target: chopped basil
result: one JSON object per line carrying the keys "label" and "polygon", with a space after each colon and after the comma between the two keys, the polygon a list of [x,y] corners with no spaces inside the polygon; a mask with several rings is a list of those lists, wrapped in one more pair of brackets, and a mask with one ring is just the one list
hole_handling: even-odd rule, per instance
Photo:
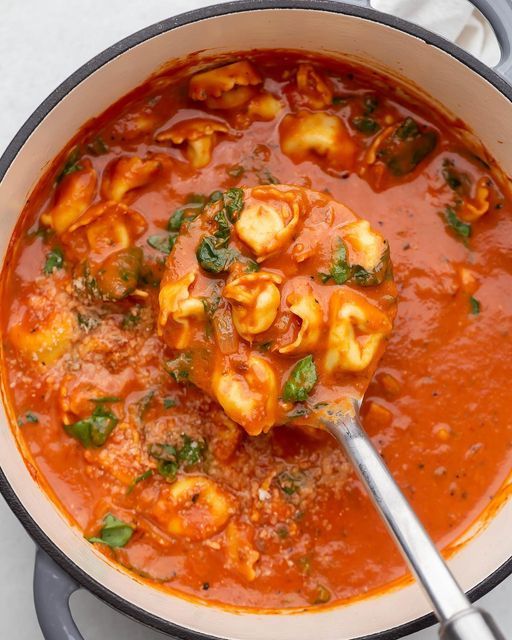
{"label": "chopped basil", "polygon": [[158,461],[157,468],[159,473],[168,479],[174,479],[178,471],[182,467],[187,470],[203,461],[207,448],[206,441],[195,440],[186,434],[182,434],[182,446],[178,447],[168,444],[163,444],[155,443],[150,446],[148,453]]}
{"label": "chopped basil", "polygon": [[67,175],[77,171],[82,170],[82,166],[79,162],[82,154],[79,146],[76,146],[70,153],[63,167],[56,177],[56,182],[59,183],[63,177]]}
{"label": "chopped basil", "polygon": [[117,518],[112,514],[108,512],[103,521],[103,525],[101,529],[99,537],[95,537],[87,538],[90,543],[101,543],[109,546],[112,548],[124,547],[129,541],[133,534],[134,527]]}
{"label": "chopped basil", "polygon": [[110,434],[118,423],[118,418],[100,402],[95,408],[92,414],[89,418],[83,419],[69,425],[64,426],[65,432],[79,441],[85,448],[102,446],[106,441]]}
{"label": "chopped basil", "polygon": [[193,221],[204,209],[205,201],[204,197],[196,195],[197,201],[191,201],[175,211],[169,219],[167,227],[170,232],[178,232],[184,223]]}
{"label": "chopped basil", "polygon": [[155,395],[155,390],[151,390],[143,396],[137,403],[138,409],[138,416],[141,421],[145,416],[150,407],[152,402]]}
{"label": "chopped basil", "polygon": [[94,156],[99,156],[104,154],[108,152],[109,148],[101,136],[96,136],[93,140],[87,143],[86,148],[87,152]]}
{"label": "chopped basil", "polygon": [[152,477],[153,473],[153,469],[149,469],[134,479],[127,489],[126,494],[127,495],[131,494],[135,487],[141,482]]}
{"label": "chopped basil", "polygon": [[99,325],[100,321],[98,317],[90,315],[85,315],[77,312],[77,318],[78,324],[80,328],[87,332],[91,331]]}
{"label": "chopped basil", "polygon": [[473,315],[477,315],[479,314],[481,309],[481,304],[475,297],[471,296],[469,297],[470,309],[470,313]]}
{"label": "chopped basil", "polygon": [[277,483],[279,487],[286,495],[290,496],[298,492],[302,483],[303,479],[302,475],[293,474],[287,471],[283,471],[276,476]]}
{"label": "chopped basil", "polygon": [[421,128],[413,118],[407,117],[395,130],[393,134],[387,138],[377,152],[377,157],[385,163],[392,174],[396,176],[400,176],[405,175],[413,171],[418,164],[432,152],[436,145],[438,137],[436,131],[429,129]]}
{"label": "chopped basil", "polygon": [[142,307],[139,305],[134,305],[123,317],[121,324],[121,328],[126,329],[132,329],[140,323],[142,317],[141,314]]}
{"label": "chopped basil", "polygon": [[240,260],[244,263],[245,266],[244,271],[247,273],[258,272],[260,269],[260,264],[255,261],[249,258],[243,260],[244,256],[240,256]]}
{"label": "chopped basil", "polygon": [[379,131],[381,127],[377,121],[373,118],[366,116],[357,116],[352,119],[351,123],[357,130],[366,135],[372,135]]}
{"label": "chopped basil", "polygon": [[209,198],[209,201],[212,203],[216,202],[222,199],[223,197],[223,192],[219,190],[213,191]]}
{"label": "chopped basil", "polygon": [[166,398],[164,398],[163,403],[163,405],[165,409],[169,409],[174,407],[177,406],[177,403],[175,399],[170,397]]}
{"label": "chopped basil", "polygon": [[472,232],[472,227],[470,223],[467,223],[460,219],[453,208],[447,205],[444,212],[444,217],[446,222],[451,229],[457,234],[466,240],[471,236]]}
{"label": "chopped basil", "polygon": [[176,382],[184,382],[189,378],[191,358],[189,354],[182,353],[173,360],[169,360],[164,363],[164,367],[167,372]]}
{"label": "chopped basil", "polygon": [[64,262],[64,258],[62,250],[60,247],[54,247],[46,256],[45,263],[43,269],[44,274],[48,275],[52,274],[55,270],[62,269]]}
{"label": "chopped basil", "polygon": [[175,233],[170,233],[166,234],[157,234],[149,236],[147,240],[148,245],[157,250],[165,254],[169,254],[173,247],[176,240],[177,234]]}
{"label": "chopped basil", "polygon": [[371,114],[375,111],[378,106],[378,101],[376,97],[374,96],[366,96],[363,101],[364,113],[366,116]]}
{"label": "chopped basil", "polygon": [[226,210],[230,222],[235,222],[237,218],[243,207],[243,190],[239,188],[230,188],[223,194],[224,206]]}
{"label": "chopped basil", "polygon": [[298,361],[292,370],[288,379],[283,388],[283,398],[285,401],[298,402],[304,402],[312,391],[317,381],[317,373],[315,364],[312,355],[309,355]]}
{"label": "chopped basil", "polygon": [[442,175],[448,185],[452,190],[461,195],[467,195],[470,188],[471,180],[468,174],[458,171],[455,167],[454,162],[446,158],[443,163]]}

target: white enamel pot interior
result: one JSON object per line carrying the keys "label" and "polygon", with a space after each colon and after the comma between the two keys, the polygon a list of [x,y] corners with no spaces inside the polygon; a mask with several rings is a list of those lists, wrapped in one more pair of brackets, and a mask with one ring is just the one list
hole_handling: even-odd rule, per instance
{"label": "white enamel pot interior", "polygon": [[[262,48],[287,48],[356,57],[369,65],[412,80],[473,129],[507,174],[512,172],[512,157],[503,141],[512,139],[512,110],[509,87],[497,75],[447,43],[412,26],[370,10],[335,2],[313,0],[299,3],[242,2],[196,11],[147,29],[104,52],[67,80],[36,112],[18,134],[1,161],[0,176],[5,172],[0,188],[0,251],[4,257],[11,234],[28,195],[49,162],[87,119],[99,113],[141,82],[167,61],[203,50],[205,55]],[[416,584],[346,605],[312,613],[273,615],[242,614],[177,598],[140,582],[109,563],[72,528],[30,475],[15,442],[2,406],[0,416],[0,463],[3,474],[0,484],[5,497],[34,539],[71,575],[104,600],[140,620],[182,638],[214,637],[242,640],[305,640],[314,637],[324,640],[338,640],[382,634],[383,638],[396,638],[433,621],[429,605]],[[479,596],[511,572],[512,540],[512,501],[499,510],[489,523],[450,559],[450,566],[463,587]]]}

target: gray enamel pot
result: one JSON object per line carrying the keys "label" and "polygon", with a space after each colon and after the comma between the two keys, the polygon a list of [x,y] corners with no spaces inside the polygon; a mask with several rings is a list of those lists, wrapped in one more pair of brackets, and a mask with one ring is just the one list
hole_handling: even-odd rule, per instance
{"label": "gray enamel pot", "polygon": [[[0,198],[3,208],[0,224],[0,249],[5,261],[9,239],[25,201],[48,163],[83,124],[139,84],[165,62],[200,51],[206,55],[263,48],[289,48],[347,57],[393,76],[413,81],[424,93],[465,122],[508,174],[512,174],[512,158],[508,143],[512,138],[512,90],[506,78],[512,75],[511,45],[512,9],[507,0],[473,0],[494,27],[503,53],[497,69],[489,69],[465,52],[428,31],[370,8],[366,2],[340,2],[329,0],[244,0],[201,9],[155,24],[115,44],[75,72],[41,104],[19,131],[0,160]],[[413,584],[331,609],[291,614],[263,614],[240,612],[202,604],[170,595],[146,584],[107,561],[67,521],[31,476],[17,447],[3,404],[0,408],[0,488],[6,500],[39,547],[34,581],[36,608],[46,640],[81,640],[68,608],[68,595],[82,586],[123,613],[179,639],[282,640],[347,640],[355,638],[393,640],[434,623],[434,617],[418,586]],[[512,572],[512,501],[487,520],[476,523],[466,543],[450,558],[451,569],[473,600],[483,595]]]}

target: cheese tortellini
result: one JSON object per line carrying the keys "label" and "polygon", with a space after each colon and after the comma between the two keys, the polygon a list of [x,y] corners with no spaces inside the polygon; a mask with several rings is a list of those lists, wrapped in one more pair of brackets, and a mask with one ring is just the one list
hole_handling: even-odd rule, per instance
{"label": "cheese tortellini", "polygon": [[180,478],[170,486],[163,489],[159,499],[153,510],[153,515],[165,528],[168,533],[176,537],[203,540],[212,536],[222,530],[235,510],[235,503],[232,496],[211,479],[200,475],[193,475]]}
{"label": "cheese tortellini", "polygon": [[367,272],[374,272],[377,268],[388,248],[388,244],[381,234],[377,233],[372,230],[368,221],[364,220],[351,223],[343,228],[343,237],[345,242],[348,242],[351,253],[351,263],[361,265]]}
{"label": "cheese tortellini", "polygon": [[254,87],[262,83],[262,78],[248,61],[241,61],[201,72],[192,77],[189,84],[189,95],[193,100],[204,101],[209,109],[230,109],[240,107],[251,99],[255,92]]}
{"label": "cheese tortellini", "polygon": [[44,366],[48,366],[54,363],[70,349],[75,327],[74,315],[68,310],[54,310],[42,320],[33,321],[35,323],[19,322],[12,326],[9,331],[9,337],[14,346],[29,360],[33,360]]}
{"label": "cheese tortellini", "polygon": [[[248,199],[235,225],[236,231],[241,240],[247,244],[257,256],[257,261],[261,262],[278,250],[286,248],[294,234],[299,221],[300,206],[293,190],[283,193],[269,187],[253,190],[254,200]],[[257,198],[260,193],[265,196],[265,201]]]}
{"label": "cheese tortellini", "polygon": [[102,196],[106,199],[121,202],[127,193],[135,189],[140,188],[150,183],[156,176],[161,168],[161,161],[154,159],[143,160],[139,157],[136,156],[132,157],[123,157],[113,163],[113,165],[108,167],[103,178],[101,190]]}
{"label": "cheese tortellini", "polygon": [[367,368],[375,357],[384,337],[390,333],[392,326],[387,315],[362,295],[352,290],[345,288],[337,291],[331,296],[329,307],[329,325],[328,344],[324,359],[324,366],[327,373],[332,374],[338,371],[361,371]]}
{"label": "cheese tortellini", "polygon": [[250,341],[258,334],[263,332],[270,328],[276,317],[280,302],[280,292],[277,285],[282,282],[282,278],[275,274],[261,271],[257,273],[240,275],[228,283],[223,291],[223,296],[231,302],[232,308],[232,314],[234,325],[240,336]]}
{"label": "cheese tortellini", "polygon": [[233,369],[228,363],[221,362],[213,374],[212,387],[216,398],[228,416],[234,421],[239,424],[251,435],[257,435],[270,429],[275,422],[278,393],[277,379],[272,366],[261,356],[251,354],[245,364],[238,370]]}
{"label": "cheese tortellini", "polygon": [[191,165],[197,169],[205,167],[211,160],[214,147],[217,141],[217,137],[219,133],[228,133],[228,128],[224,123],[217,120],[202,118],[193,118],[193,119],[182,121],[174,125],[169,129],[158,134],[156,138],[158,142],[163,142],[170,141],[175,145],[180,145],[186,143],[185,154]]}
{"label": "cheese tortellini", "polygon": [[282,151],[295,162],[325,158],[328,166],[336,170],[352,170],[356,152],[356,145],[352,140],[342,120],[337,115],[330,115],[324,112],[303,111],[285,116],[280,126],[280,140]]}
{"label": "cheese tortellini", "polygon": [[62,234],[74,223],[91,204],[95,195],[97,181],[96,172],[88,159],[80,160],[79,168],[63,177],[56,191],[55,200],[52,208],[41,216],[41,221],[54,229],[57,234]]}
{"label": "cheese tortellini", "polygon": [[197,276],[197,272],[190,272],[175,282],[169,282],[162,286],[159,296],[159,303],[160,311],[158,321],[158,329],[160,336],[170,319],[175,323],[173,329],[168,332],[173,347],[179,349],[187,347],[190,342],[193,322],[202,319],[206,313],[202,299],[192,296],[189,290]]}
{"label": "cheese tortellini", "polygon": [[313,351],[317,345],[320,339],[323,327],[323,311],[321,305],[315,296],[311,286],[306,285],[288,295],[286,301],[291,312],[300,319],[300,328],[296,338],[292,342],[280,347],[278,351],[283,354],[294,353],[307,353]]}

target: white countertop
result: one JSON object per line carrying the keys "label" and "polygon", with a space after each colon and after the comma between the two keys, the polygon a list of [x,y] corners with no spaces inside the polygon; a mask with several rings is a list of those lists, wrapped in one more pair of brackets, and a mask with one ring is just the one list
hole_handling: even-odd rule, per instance
{"label": "white countertop", "polygon": [[[116,41],[148,25],[183,11],[212,4],[212,0],[174,0],[170,3],[159,0],[33,0],[0,0],[0,153],[29,115],[52,90],[79,66]],[[32,592],[32,578],[35,546],[1,497],[0,500],[0,638],[20,640],[42,640],[35,613]],[[72,608],[78,625],[86,640],[156,640],[165,637],[130,620],[106,606],[83,590],[72,596]],[[505,633],[512,633],[512,577],[480,601],[495,617]],[[432,640],[438,636],[432,628],[410,636],[411,640]]]}

